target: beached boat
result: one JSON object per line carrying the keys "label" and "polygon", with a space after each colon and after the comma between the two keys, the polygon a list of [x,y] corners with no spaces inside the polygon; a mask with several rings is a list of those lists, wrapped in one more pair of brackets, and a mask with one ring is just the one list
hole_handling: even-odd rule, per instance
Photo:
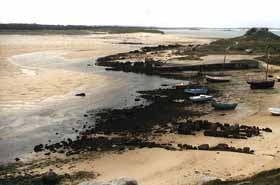
{"label": "beached boat", "polygon": [[270,108],[268,109],[271,114],[273,115],[280,116],[280,108]]}
{"label": "beached boat", "polygon": [[192,95],[196,95],[207,94],[208,90],[207,88],[188,88],[184,90],[184,92]]}
{"label": "beached boat", "polygon": [[269,49],[270,51],[270,46],[267,46],[266,51],[267,62],[265,63],[267,63],[265,79],[261,80],[248,80],[247,83],[250,84],[250,88],[253,89],[269,89],[274,87],[275,82],[276,81],[272,79],[268,79],[268,72],[270,60]]}
{"label": "beached boat", "polygon": [[232,79],[231,78],[230,76],[211,76],[213,75],[209,76],[211,75],[206,75],[205,77],[208,82],[213,82],[213,83],[217,82],[215,83],[222,82],[228,82]]}
{"label": "beached boat", "polygon": [[202,103],[207,102],[213,99],[213,96],[205,95],[200,95],[198,96],[194,96],[190,97],[190,100],[193,102],[198,103]]}
{"label": "beached boat", "polygon": [[275,83],[275,80],[271,79],[266,79],[264,80],[248,80],[247,83],[250,84],[250,88],[253,89],[266,89],[273,88]]}
{"label": "beached boat", "polygon": [[231,76],[228,76],[224,74],[224,70],[226,61],[226,56],[224,56],[223,70],[222,68],[223,72],[221,74],[217,75],[206,75],[205,77],[208,82],[216,83],[223,82],[229,82],[231,80]]}
{"label": "beached boat", "polygon": [[186,100],[184,99],[175,99],[171,101],[174,103],[185,103]]}
{"label": "beached boat", "polygon": [[190,84],[181,83],[179,83],[175,85],[175,88],[178,89],[184,89]]}
{"label": "beached boat", "polygon": [[214,106],[215,110],[234,110],[237,106],[239,104],[235,103],[225,103],[213,102],[212,105],[213,108]]}

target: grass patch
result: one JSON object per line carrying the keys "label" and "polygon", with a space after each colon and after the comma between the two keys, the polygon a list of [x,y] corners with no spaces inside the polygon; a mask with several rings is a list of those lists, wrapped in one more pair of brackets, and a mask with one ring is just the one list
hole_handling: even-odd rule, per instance
{"label": "grass patch", "polygon": [[266,171],[259,173],[258,174],[254,176],[243,180],[237,181],[227,181],[215,180],[207,183],[204,185],[246,185],[279,185],[280,181],[280,169],[274,169],[272,170]]}
{"label": "grass patch", "polygon": [[[269,64],[276,65],[280,66],[280,55],[271,55],[270,58]],[[265,56],[260,56],[262,57],[258,57],[255,59],[260,60],[264,62],[267,63],[267,57]]]}
{"label": "grass patch", "polygon": [[[272,54],[276,54],[280,52],[280,37],[271,32],[266,29],[261,29],[251,28],[245,35],[238,37],[227,39],[221,39],[213,42],[208,45],[203,45],[199,47],[195,50],[195,53],[207,54],[264,54],[266,51],[267,44],[271,46],[270,53]],[[249,53],[245,50],[251,49],[251,52]]]}

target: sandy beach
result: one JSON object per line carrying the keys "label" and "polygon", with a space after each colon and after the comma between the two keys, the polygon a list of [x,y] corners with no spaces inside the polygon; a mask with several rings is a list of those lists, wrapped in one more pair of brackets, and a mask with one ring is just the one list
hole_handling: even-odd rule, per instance
{"label": "sandy beach", "polygon": [[[108,72],[108,76],[103,68],[96,68],[93,63],[97,57],[135,50],[145,46],[150,46],[162,44],[200,44],[209,43],[213,39],[197,38],[190,38],[181,36],[141,33],[131,34],[62,35],[0,35],[0,143],[1,147],[11,147],[11,151],[0,151],[1,162],[11,161],[18,155],[25,161],[32,159],[29,155],[32,151],[34,144],[47,143],[49,139],[58,139],[74,136],[70,129],[75,126],[79,128],[73,120],[78,120],[87,110],[104,107],[107,102],[112,102],[112,106],[129,105],[129,100],[124,100],[136,92],[136,86],[147,83],[146,88],[157,87],[166,82],[175,82],[170,80],[146,77],[146,79],[133,81],[128,75],[121,72]],[[200,119],[232,124],[241,123],[248,125],[271,128],[273,133],[265,133],[261,136],[243,140],[207,137],[200,133],[194,136],[186,135],[168,134],[155,138],[155,141],[174,144],[186,143],[197,145],[208,143],[212,145],[224,143],[237,147],[249,146],[255,150],[255,155],[248,155],[239,153],[206,151],[169,151],[162,149],[137,149],[118,154],[114,153],[107,153],[96,158],[89,157],[67,163],[35,169],[38,172],[45,172],[52,169],[58,173],[71,173],[78,171],[96,172],[100,174],[96,180],[107,180],[123,176],[134,178],[142,185],[196,185],[212,177],[224,179],[240,179],[251,176],[259,172],[280,167],[280,145],[278,138],[280,131],[279,118],[271,116],[267,109],[274,106],[278,106],[280,96],[277,92],[280,86],[276,84],[275,92],[271,93],[267,97],[264,90],[251,95],[249,90],[242,84],[240,89],[235,91],[234,87],[228,86],[229,96],[235,100],[240,97],[240,105],[236,110],[225,113],[213,113],[200,117]],[[223,60],[223,55],[211,55],[202,58],[210,63]],[[231,55],[227,59],[252,59],[252,56],[244,55]],[[238,80],[246,80],[249,76],[237,71],[232,74],[238,76]],[[73,95],[80,92],[85,92],[89,95],[83,99]],[[120,44],[123,42],[139,43],[143,44]],[[112,96],[116,91],[121,93]],[[61,132],[57,137],[55,132]],[[272,74],[278,75],[277,70]],[[179,60],[174,63],[181,64]],[[19,140],[30,136],[28,139]],[[135,91],[130,93],[131,88]],[[130,99],[134,100],[135,95]],[[120,100],[115,100],[120,96]],[[199,63],[202,61],[193,61]]]}

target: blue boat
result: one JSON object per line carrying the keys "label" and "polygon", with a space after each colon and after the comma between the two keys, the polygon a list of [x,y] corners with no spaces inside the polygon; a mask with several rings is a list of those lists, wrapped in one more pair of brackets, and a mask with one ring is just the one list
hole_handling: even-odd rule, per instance
{"label": "blue boat", "polygon": [[184,92],[192,95],[196,95],[207,94],[208,90],[207,88],[188,88],[184,90]]}

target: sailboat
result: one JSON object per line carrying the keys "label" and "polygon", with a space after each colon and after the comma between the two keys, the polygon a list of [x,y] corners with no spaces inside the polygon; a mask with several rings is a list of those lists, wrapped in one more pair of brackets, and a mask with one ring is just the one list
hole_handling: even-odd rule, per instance
{"label": "sailboat", "polygon": [[216,83],[223,82],[228,82],[232,79],[230,78],[232,77],[224,75],[224,69],[226,60],[226,55],[224,58],[223,71],[223,73],[220,75],[206,75],[205,77],[208,82]]}
{"label": "sailboat", "polygon": [[250,84],[250,88],[253,89],[266,89],[273,88],[275,83],[275,80],[271,79],[268,79],[268,75],[269,63],[270,59],[269,52],[270,47],[268,46],[266,50],[267,62],[266,74],[265,79],[261,80],[248,80],[247,83]]}

